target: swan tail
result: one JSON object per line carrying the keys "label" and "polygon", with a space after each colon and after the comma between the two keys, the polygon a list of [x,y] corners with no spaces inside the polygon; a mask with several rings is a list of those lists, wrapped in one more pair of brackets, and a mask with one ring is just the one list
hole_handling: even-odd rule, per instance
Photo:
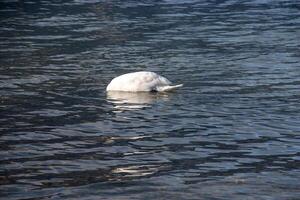
{"label": "swan tail", "polygon": [[157,91],[162,92],[175,90],[176,89],[183,86],[183,84],[178,84],[180,85],[168,86],[161,86],[157,88]]}

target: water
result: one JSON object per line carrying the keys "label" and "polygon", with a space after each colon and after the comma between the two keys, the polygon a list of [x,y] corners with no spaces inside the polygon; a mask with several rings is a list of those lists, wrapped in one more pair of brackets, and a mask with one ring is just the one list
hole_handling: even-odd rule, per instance
{"label": "water", "polygon": [[[0,113],[1,141],[0,160],[0,198],[7,200],[18,199],[225,199],[299,199],[300,193],[300,6],[299,0],[188,1],[111,1],[85,0],[63,1],[26,1],[2,0],[0,4]],[[106,94],[105,87],[114,76],[138,70],[151,70],[163,75],[175,83],[183,83],[184,87],[173,93],[159,94]]]}

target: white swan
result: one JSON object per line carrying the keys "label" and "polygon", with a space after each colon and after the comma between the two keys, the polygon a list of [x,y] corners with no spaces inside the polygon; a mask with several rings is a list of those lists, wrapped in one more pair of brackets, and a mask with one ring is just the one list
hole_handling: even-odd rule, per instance
{"label": "white swan", "polygon": [[172,86],[170,81],[164,77],[161,76],[153,72],[141,71],[140,72],[136,72],[124,74],[113,79],[109,84],[106,89],[106,91],[116,91],[137,92],[142,92],[158,91],[156,92],[170,91],[182,86],[182,84]]}

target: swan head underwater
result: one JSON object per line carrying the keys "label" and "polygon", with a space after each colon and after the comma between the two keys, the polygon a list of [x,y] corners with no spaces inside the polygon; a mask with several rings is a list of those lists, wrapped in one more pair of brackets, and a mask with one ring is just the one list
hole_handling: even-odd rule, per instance
{"label": "swan head underwater", "polygon": [[111,80],[106,89],[106,91],[114,91],[135,92],[162,92],[171,91],[175,89],[183,86],[182,84],[176,85],[172,85],[172,84],[168,79],[153,72],[143,71],[139,71],[141,72],[134,72],[121,75]]}

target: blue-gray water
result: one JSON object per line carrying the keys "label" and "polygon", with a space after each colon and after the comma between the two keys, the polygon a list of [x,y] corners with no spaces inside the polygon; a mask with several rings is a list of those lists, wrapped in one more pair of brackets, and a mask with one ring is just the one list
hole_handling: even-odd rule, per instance
{"label": "blue-gray water", "polygon": [[[158,1],[125,1],[85,0],[63,1],[25,1],[2,0],[0,4],[0,145],[0,198],[7,200],[18,199],[76,199],[80,200],[113,199],[264,199],[299,199],[300,195],[300,2],[296,0],[278,0],[178,1],[174,0]],[[113,77],[125,73],[140,70],[155,71],[176,83],[183,83],[184,87],[173,93],[159,94],[106,94],[105,87]]]}

